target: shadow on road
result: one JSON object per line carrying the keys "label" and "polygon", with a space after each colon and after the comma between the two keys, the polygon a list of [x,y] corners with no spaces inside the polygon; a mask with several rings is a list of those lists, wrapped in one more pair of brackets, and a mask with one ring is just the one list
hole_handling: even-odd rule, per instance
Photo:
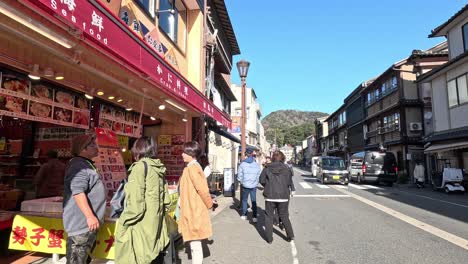
{"label": "shadow on road", "polygon": [[[364,183],[364,185],[372,185],[382,187],[378,189],[372,189],[368,188],[364,190],[359,190],[378,196],[383,197],[424,210],[467,223],[468,223],[468,194],[446,194],[442,192],[434,192],[430,185],[426,185],[426,188],[420,189],[417,188],[412,185],[398,185],[396,184],[392,187],[382,186],[375,184]],[[302,178],[301,180],[312,183],[316,183],[317,179],[311,175],[301,173]],[[304,170],[304,167],[299,169]],[[351,186],[350,189],[354,189]]]}
{"label": "shadow on road", "polygon": [[425,189],[419,189],[410,185],[402,185],[404,186],[395,185],[391,187],[375,185],[381,187],[381,189],[371,189],[361,190],[381,197],[389,199],[427,211],[467,223],[468,223],[468,196],[461,194],[446,194],[441,192],[433,191],[428,184]]}

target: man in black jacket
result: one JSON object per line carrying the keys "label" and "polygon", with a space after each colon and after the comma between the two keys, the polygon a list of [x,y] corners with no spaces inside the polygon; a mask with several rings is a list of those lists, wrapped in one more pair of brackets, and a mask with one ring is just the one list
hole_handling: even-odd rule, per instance
{"label": "man in black jacket", "polygon": [[289,200],[291,195],[291,191],[295,191],[290,168],[284,163],[285,157],[281,151],[275,151],[272,157],[272,163],[267,166],[262,172],[260,178],[260,183],[264,186],[264,190],[263,194],[265,198],[265,236],[268,243],[272,243],[273,239],[272,235],[273,231],[273,224],[274,210],[277,209],[279,217],[284,225],[287,235],[287,240],[289,241],[294,240],[294,235],[291,223],[289,217]]}

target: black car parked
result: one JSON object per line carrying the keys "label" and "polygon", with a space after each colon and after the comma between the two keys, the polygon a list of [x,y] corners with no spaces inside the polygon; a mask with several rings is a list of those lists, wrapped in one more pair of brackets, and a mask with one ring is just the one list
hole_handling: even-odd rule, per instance
{"label": "black car parked", "polygon": [[362,162],[362,174],[354,175],[351,176],[352,181],[355,177],[358,183],[370,182],[379,183],[384,183],[391,186],[397,181],[398,173],[398,169],[396,160],[395,156],[392,152],[370,151],[363,152],[357,153],[352,156],[363,157]]}

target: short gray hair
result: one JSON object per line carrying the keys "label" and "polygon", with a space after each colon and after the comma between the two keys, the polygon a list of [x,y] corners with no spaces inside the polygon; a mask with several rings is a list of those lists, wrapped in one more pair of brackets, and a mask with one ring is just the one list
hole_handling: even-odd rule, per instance
{"label": "short gray hair", "polygon": [[157,150],[157,145],[153,138],[151,137],[145,137],[147,136],[137,139],[134,143],[132,149],[131,148],[132,153],[136,160],[140,160],[142,158],[156,158]]}

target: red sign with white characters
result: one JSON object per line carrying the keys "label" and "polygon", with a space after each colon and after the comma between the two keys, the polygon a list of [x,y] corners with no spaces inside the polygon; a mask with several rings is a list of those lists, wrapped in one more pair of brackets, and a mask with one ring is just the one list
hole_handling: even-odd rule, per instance
{"label": "red sign with white characters", "polygon": [[199,92],[156,53],[149,52],[146,48],[152,49],[146,42],[130,30],[124,30],[128,28],[119,18],[115,16],[103,5],[98,1],[76,0],[28,0],[32,3],[40,7],[49,13],[62,18],[71,26],[76,28],[82,31],[85,38],[97,43],[118,57],[146,74],[164,90],[185,103],[206,114],[227,127],[231,128],[231,121],[229,116],[220,110],[210,101]]}

